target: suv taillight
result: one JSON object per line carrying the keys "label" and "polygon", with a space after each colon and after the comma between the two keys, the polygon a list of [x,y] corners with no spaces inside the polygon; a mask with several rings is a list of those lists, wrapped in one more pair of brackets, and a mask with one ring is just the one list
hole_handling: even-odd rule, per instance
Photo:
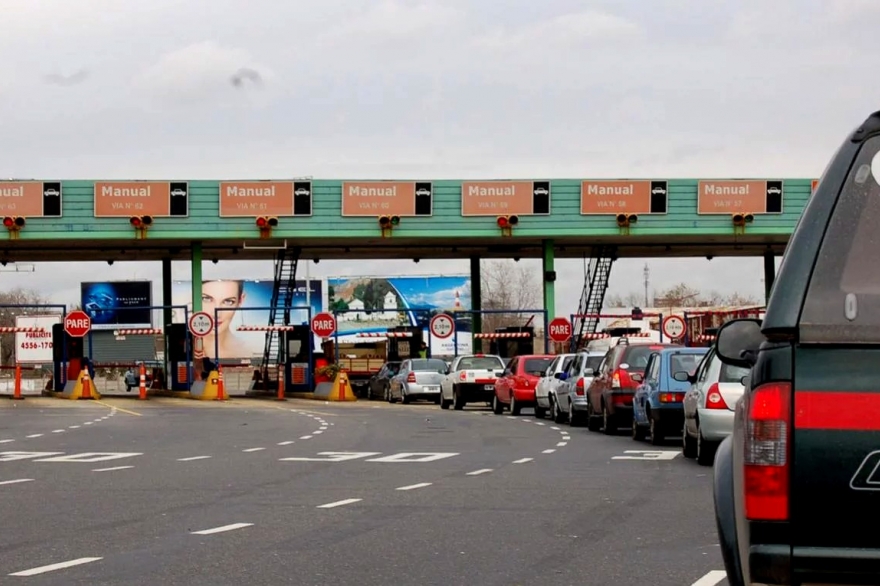
{"label": "suv taillight", "polygon": [[706,398],[706,404],[705,408],[707,409],[728,410],[728,406],[720,392],[718,383],[713,383],[708,390]]}
{"label": "suv taillight", "polygon": [[757,387],[746,397],[745,410],[745,433],[743,449],[746,518],[750,520],[773,521],[787,520],[789,516],[789,454],[791,419],[791,383],[774,382]]}
{"label": "suv taillight", "polygon": [[622,369],[617,369],[612,376],[611,385],[612,389],[631,388],[634,386],[628,372]]}
{"label": "suv taillight", "polygon": [[461,381],[465,381],[467,380],[467,376],[465,371],[461,371],[459,375],[460,382]]}
{"label": "suv taillight", "polygon": [[414,372],[409,372],[407,378],[407,382],[410,383],[415,383],[416,381],[416,376]]}
{"label": "suv taillight", "polygon": [[583,378],[579,378],[576,384],[576,388],[575,392],[577,396],[583,396],[584,394],[584,380]]}

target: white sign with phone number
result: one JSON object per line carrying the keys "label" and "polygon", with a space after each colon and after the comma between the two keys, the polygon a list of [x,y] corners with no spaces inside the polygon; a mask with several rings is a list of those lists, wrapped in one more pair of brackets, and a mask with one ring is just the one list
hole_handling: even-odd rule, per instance
{"label": "white sign with phone number", "polygon": [[53,359],[52,330],[53,325],[61,322],[61,315],[53,316],[17,316],[15,326],[19,328],[42,328],[44,332],[15,332],[15,360],[20,363],[51,363]]}

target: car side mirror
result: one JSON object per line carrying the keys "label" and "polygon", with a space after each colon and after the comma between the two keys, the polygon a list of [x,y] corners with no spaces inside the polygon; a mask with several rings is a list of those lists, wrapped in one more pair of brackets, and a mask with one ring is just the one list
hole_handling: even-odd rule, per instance
{"label": "car side mirror", "polygon": [[690,382],[690,376],[688,372],[684,371],[678,371],[673,374],[673,379],[680,382]]}
{"label": "car side mirror", "polygon": [[630,375],[631,380],[635,382],[641,382],[644,380],[642,375],[637,373],[634,373]]}
{"label": "car side mirror", "polygon": [[494,373],[496,377],[500,377],[505,376],[505,371],[495,371],[495,373]]}
{"label": "car side mirror", "polygon": [[761,321],[757,319],[738,319],[727,322],[718,330],[715,344],[718,357],[725,364],[746,368],[750,368],[755,364],[760,346],[766,339],[761,331]]}

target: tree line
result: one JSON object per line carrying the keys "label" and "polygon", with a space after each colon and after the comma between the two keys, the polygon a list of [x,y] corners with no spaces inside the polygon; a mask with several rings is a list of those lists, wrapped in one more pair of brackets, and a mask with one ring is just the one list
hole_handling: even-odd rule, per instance
{"label": "tree line", "polygon": [[680,283],[669,288],[654,292],[652,297],[646,305],[644,292],[632,292],[625,294],[615,294],[606,296],[604,307],[609,308],[626,308],[651,306],[656,307],[700,307],[723,306],[746,306],[763,304],[763,300],[751,295],[746,295],[736,292],[729,294],[723,294],[713,291],[707,292],[701,291],[684,283]]}

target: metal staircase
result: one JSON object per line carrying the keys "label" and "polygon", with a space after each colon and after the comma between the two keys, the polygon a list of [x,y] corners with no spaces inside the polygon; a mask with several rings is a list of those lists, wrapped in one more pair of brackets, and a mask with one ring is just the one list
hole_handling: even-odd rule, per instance
{"label": "metal staircase", "polygon": [[[613,247],[600,247],[593,250],[593,254],[585,273],[585,279],[576,317],[573,324],[572,350],[580,348],[584,335],[594,333],[600,319],[594,315],[601,312],[609,281],[612,266],[615,256]],[[581,317],[587,315],[592,317]]]}
{"label": "metal staircase", "polygon": [[[292,307],[296,289],[296,274],[300,251],[298,248],[280,250],[276,256],[273,291],[270,305],[268,326],[290,325],[290,308]],[[280,334],[277,330],[268,330],[266,334],[262,367],[264,380],[268,380],[268,373],[276,371],[269,365],[277,365],[281,357]]]}

